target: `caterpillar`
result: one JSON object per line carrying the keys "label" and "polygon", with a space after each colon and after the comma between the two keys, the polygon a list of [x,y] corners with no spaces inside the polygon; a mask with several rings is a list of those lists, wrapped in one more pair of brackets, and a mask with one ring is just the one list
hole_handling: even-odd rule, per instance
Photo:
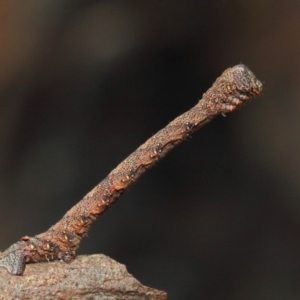
{"label": "caterpillar", "polygon": [[171,150],[204,125],[220,114],[225,114],[233,111],[251,98],[260,94],[263,85],[245,65],[239,64],[224,71],[202,98],[194,107],[176,118],[165,127],[159,131],[138,148],[123,161],[103,180],[80,201],[65,214],[63,218],[45,232],[32,237],[25,236],[19,241],[0,254],[0,267],[5,267],[9,273],[16,275],[23,275],[26,264],[57,259],[69,263],[75,258],[75,253],[82,239],[87,233],[93,222],[111,206],[138,178]]}

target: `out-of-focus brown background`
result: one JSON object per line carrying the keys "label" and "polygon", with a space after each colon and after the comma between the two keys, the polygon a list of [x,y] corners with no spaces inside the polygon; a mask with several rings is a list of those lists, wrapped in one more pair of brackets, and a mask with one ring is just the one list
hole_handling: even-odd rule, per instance
{"label": "out-of-focus brown background", "polygon": [[83,240],[78,254],[103,253],[126,265],[129,271],[144,284],[167,291],[171,299],[300,299],[300,136],[300,2],[260,0],[244,1],[183,1],[179,0],[129,1],[92,1],[58,0],[21,1],[1,0],[0,8],[0,249],[4,249],[24,235],[32,236],[46,230],[100,181],[122,160],[148,138],[179,114],[192,107],[224,69],[242,62],[249,66],[264,84],[263,96],[225,118],[219,117],[174,151],[144,176],[93,226],[88,238]]}

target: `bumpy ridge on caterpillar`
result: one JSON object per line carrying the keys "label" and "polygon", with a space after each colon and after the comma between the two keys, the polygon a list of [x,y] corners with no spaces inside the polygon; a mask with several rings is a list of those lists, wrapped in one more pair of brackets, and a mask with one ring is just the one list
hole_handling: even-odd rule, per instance
{"label": "bumpy ridge on caterpillar", "polygon": [[0,266],[4,267],[12,274],[21,275],[24,271],[26,263],[30,263],[58,259],[69,262],[75,258],[75,252],[79,245],[81,240],[87,233],[92,223],[130,186],[148,169],[168,153],[172,149],[201,127],[218,115],[233,111],[253,96],[259,95],[262,89],[262,85],[245,65],[240,64],[223,72],[213,85],[203,96],[196,106],[178,117],[149,139],[123,161],[101,182],[80,201],[65,214],[61,220],[45,232],[32,237],[25,236],[19,241],[0,254]]}

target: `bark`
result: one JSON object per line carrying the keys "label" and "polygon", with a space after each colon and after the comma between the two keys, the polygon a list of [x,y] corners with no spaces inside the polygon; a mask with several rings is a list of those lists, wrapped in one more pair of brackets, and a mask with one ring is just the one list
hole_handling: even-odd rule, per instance
{"label": "bark", "polygon": [[57,261],[34,264],[28,264],[23,276],[14,276],[8,273],[4,268],[0,268],[0,299],[18,299],[22,300],[33,299],[94,299],[103,299],[107,300],[120,299],[124,300],[135,299],[167,299],[167,293],[144,286],[130,274],[127,271],[125,266],[104,255],[90,255],[88,256],[79,256],[72,262],[68,264]]}

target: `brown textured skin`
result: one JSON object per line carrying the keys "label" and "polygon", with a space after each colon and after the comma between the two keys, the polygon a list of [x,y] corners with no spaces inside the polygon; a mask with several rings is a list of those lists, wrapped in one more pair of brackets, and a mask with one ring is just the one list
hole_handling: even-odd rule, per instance
{"label": "brown textured skin", "polygon": [[87,233],[92,223],[130,186],[148,169],[164,156],[172,149],[201,127],[218,115],[233,111],[253,96],[259,95],[262,89],[262,85],[245,65],[238,65],[226,70],[203,96],[196,106],[178,117],[148,140],[122,162],[101,182],[78,203],[65,214],[62,219],[47,231],[33,237],[24,237],[0,255],[0,266],[5,267],[10,273],[19,275],[23,274],[26,263],[57,259],[67,262],[72,261],[75,257],[75,252],[79,245],[81,240]]}

